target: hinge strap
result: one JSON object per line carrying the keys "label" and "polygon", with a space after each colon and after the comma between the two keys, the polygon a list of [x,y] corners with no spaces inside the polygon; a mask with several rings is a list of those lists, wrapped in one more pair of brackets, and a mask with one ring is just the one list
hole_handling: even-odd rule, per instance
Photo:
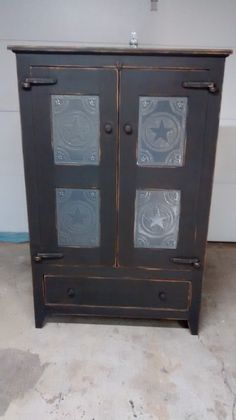
{"label": "hinge strap", "polygon": [[197,81],[195,82],[191,81],[186,81],[182,83],[182,87],[190,89],[206,89],[211,93],[217,93],[219,89],[218,89],[217,85],[213,82],[203,82]]}
{"label": "hinge strap", "polygon": [[171,262],[175,263],[176,264],[190,265],[197,269],[199,269],[201,267],[200,260],[197,258],[178,257],[177,257],[173,257],[175,258],[171,258]]}
{"label": "hinge strap", "polygon": [[57,79],[51,78],[26,78],[21,84],[22,88],[25,89],[30,90],[32,85],[53,85],[57,83]]}
{"label": "hinge strap", "polygon": [[60,259],[64,257],[65,256],[61,253],[38,253],[32,257],[35,262],[42,262],[40,261],[45,260]]}

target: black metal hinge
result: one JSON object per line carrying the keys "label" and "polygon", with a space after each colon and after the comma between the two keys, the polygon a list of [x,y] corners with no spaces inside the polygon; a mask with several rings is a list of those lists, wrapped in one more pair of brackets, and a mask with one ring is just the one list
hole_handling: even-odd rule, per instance
{"label": "black metal hinge", "polygon": [[175,258],[171,258],[171,262],[172,262],[176,264],[190,265],[197,269],[201,268],[200,260],[197,258],[178,257],[173,257]]}
{"label": "black metal hinge", "polygon": [[217,93],[219,90],[217,86],[214,82],[205,82],[195,81],[197,82],[191,81],[187,81],[182,83],[182,87],[190,89],[206,89],[211,93]]}
{"label": "black metal hinge", "polygon": [[38,253],[32,257],[35,262],[41,262],[43,260],[50,260],[57,259],[61,259],[65,256],[61,253]]}
{"label": "black metal hinge", "polygon": [[26,78],[21,84],[22,88],[27,90],[31,89],[31,86],[34,85],[53,85],[57,83],[57,79],[51,78]]}

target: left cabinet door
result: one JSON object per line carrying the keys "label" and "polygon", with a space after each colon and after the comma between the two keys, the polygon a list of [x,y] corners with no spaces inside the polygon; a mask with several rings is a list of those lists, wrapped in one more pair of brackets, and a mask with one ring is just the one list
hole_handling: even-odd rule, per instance
{"label": "left cabinet door", "polygon": [[116,198],[116,170],[117,114],[117,75],[115,70],[97,69],[85,69],[58,67],[32,67],[31,74],[32,78],[57,80],[55,84],[33,85],[29,91],[25,91],[21,96],[30,95],[32,112],[33,132],[24,135],[24,150],[29,142],[33,142],[34,158],[36,165],[35,175],[31,173],[26,173],[27,177],[37,184],[37,202],[39,218],[38,225],[40,242],[37,252],[44,253],[63,253],[63,264],[76,264],[113,265],[115,260]]}

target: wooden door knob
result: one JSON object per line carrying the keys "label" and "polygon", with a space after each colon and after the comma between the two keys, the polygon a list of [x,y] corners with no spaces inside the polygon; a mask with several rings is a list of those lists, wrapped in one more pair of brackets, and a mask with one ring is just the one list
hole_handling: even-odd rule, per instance
{"label": "wooden door knob", "polygon": [[111,124],[110,123],[106,123],[104,126],[104,129],[107,134],[108,134],[112,133],[113,129]]}
{"label": "wooden door knob", "polygon": [[124,129],[125,133],[129,135],[132,134],[133,130],[132,125],[127,123],[127,124],[124,125]]}
{"label": "wooden door knob", "polygon": [[73,288],[69,288],[67,291],[67,293],[68,297],[72,298],[75,297],[75,290]]}
{"label": "wooden door knob", "polygon": [[162,291],[159,293],[159,299],[162,301],[166,301],[166,293]]}

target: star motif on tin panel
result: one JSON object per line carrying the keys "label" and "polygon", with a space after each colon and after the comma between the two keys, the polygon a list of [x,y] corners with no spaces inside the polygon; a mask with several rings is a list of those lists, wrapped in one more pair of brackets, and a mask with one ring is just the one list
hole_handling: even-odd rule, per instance
{"label": "star motif on tin panel", "polygon": [[155,134],[154,141],[161,139],[167,142],[168,144],[168,137],[167,137],[169,130],[170,132],[169,128],[166,128],[164,124],[163,120],[161,120],[159,127],[154,127],[150,128],[153,133]]}
{"label": "star motif on tin panel", "polygon": [[98,165],[100,158],[100,113],[99,96],[81,95],[52,95],[51,103],[52,109],[52,132],[53,142],[54,160],[56,164],[92,165]]}
{"label": "star motif on tin panel", "polygon": [[164,221],[166,220],[167,216],[161,216],[159,208],[156,209],[156,214],[152,217],[150,218],[151,222],[150,223],[150,227],[158,226],[162,228],[163,230],[164,228]]}
{"label": "star motif on tin panel", "polygon": [[151,166],[155,167],[164,166],[183,166],[185,153],[186,135],[186,127],[188,104],[188,97],[140,97],[139,103],[138,132],[137,164],[141,166]]}
{"label": "star motif on tin panel", "polygon": [[179,226],[180,208],[180,202],[181,192],[178,190],[155,190],[136,190],[135,213],[134,240],[134,245],[139,248],[168,249],[173,249],[177,246]]}
{"label": "star motif on tin panel", "polygon": [[100,194],[99,190],[64,188],[56,188],[56,206],[57,226],[58,242],[59,246],[86,247],[98,247],[100,243]]}
{"label": "star motif on tin panel", "polygon": [[83,224],[85,221],[86,223],[87,215],[82,212],[81,211],[78,206],[73,214],[70,214],[72,224]]}

